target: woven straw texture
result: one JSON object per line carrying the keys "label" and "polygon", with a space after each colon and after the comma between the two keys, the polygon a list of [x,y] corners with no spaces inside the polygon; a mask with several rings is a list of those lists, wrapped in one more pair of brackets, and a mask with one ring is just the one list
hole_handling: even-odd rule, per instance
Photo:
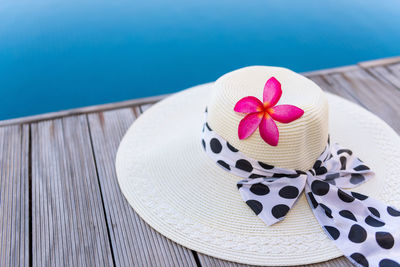
{"label": "woven straw texture", "polygon": [[[212,129],[236,148],[249,157],[278,167],[302,170],[309,170],[325,147],[328,136],[328,104],[324,93],[315,83],[303,76],[285,68],[262,66],[251,66],[228,73],[224,75],[215,82],[213,92],[208,103],[208,122]],[[245,115],[233,112],[234,105],[242,98],[250,95],[262,100],[263,90],[266,80],[273,76],[281,82],[283,94],[278,104],[292,104],[304,110],[304,115],[299,119],[287,124],[277,122],[280,137],[278,146],[274,147],[269,145],[261,138],[258,130],[251,136],[244,140],[239,140],[237,130],[239,122]]]}
{"label": "woven straw texture", "polygon": [[[207,84],[183,91],[168,98],[149,109],[132,125],[121,142],[116,159],[116,168],[120,187],[127,200],[139,215],[157,231],[176,242],[191,249],[222,259],[243,263],[259,265],[289,265],[306,264],[324,261],[340,256],[340,252],[323,232],[313,215],[303,195],[288,214],[285,220],[268,228],[248,207],[242,200],[236,187],[236,182],[240,179],[223,170],[208,158],[202,149],[200,138],[205,106],[209,103],[210,94],[215,84]],[[377,173],[375,178],[354,190],[382,200],[391,205],[400,206],[400,138],[387,124],[366,110],[337,96],[326,94],[330,107],[329,124],[331,139],[351,149]]]}

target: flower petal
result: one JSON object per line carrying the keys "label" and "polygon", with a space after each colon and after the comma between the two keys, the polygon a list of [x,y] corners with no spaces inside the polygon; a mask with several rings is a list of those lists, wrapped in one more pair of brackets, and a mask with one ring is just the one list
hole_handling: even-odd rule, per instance
{"label": "flower petal", "polygon": [[291,105],[279,105],[273,107],[269,109],[269,113],[272,118],[277,121],[283,123],[289,123],[299,118],[304,114],[303,110],[295,106]]}
{"label": "flower petal", "polygon": [[259,112],[257,113],[251,113],[247,115],[240,121],[238,129],[238,135],[240,140],[245,139],[252,135],[259,125],[261,121],[263,116],[263,112]]}
{"label": "flower petal", "polygon": [[242,113],[249,113],[258,112],[262,110],[263,109],[263,105],[261,101],[257,98],[253,96],[248,96],[243,98],[237,102],[234,108],[234,111]]}
{"label": "flower petal", "polygon": [[272,118],[266,113],[263,117],[259,127],[260,134],[263,140],[267,143],[272,146],[276,146],[278,145],[279,137],[279,132],[276,124]]}
{"label": "flower petal", "polygon": [[280,82],[274,77],[271,77],[266,83],[264,87],[263,96],[263,101],[265,106],[268,107],[274,107],[281,97],[282,93],[281,86]]}

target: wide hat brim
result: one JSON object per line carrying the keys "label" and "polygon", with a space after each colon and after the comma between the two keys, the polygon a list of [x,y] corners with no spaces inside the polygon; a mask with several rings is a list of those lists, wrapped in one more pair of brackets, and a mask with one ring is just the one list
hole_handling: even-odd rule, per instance
{"label": "wide hat brim", "polygon": [[[242,199],[235,184],[242,178],[233,175],[220,168],[204,153],[201,143],[201,131],[204,120],[204,110],[213,87],[212,83],[194,87],[173,95],[154,105],[135,121],[122,140],[118,150],[116,161],[116,170],[121,190],[132,207],[149,225],[168,238],[190,249],[225,260],[254,265],[290,265],[307,264],[325,261],[342,255],[317,222],[303,194],[283,221],[272,226],[268,227],[254,214]],[[385,122],[361,107],[335,95],[327,94],[330,110],[329,125],[331,140],[351,149],[376,172],[376,177],[353,190],[381,200],[390,205],[400,207],[400,138]]]}

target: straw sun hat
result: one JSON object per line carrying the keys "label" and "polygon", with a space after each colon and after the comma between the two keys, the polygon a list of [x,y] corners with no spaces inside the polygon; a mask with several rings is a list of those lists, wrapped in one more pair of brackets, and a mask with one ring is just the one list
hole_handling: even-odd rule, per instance
{"label": "straw sun hat", "polygon": [[[287,69],[274,67],[255,66],[240,69],[226,74],[213,83],[197,86],[175,94],[153,106],[134,122],[121,142],[116,159],[116,169],[121,190],[132,207],[153,228],[170,239],[188,248],[225,260],[256,265],[291,265],[317,263],[345,255],[357,266],[394,266],[399,261],[400,249],[399,231],[400,221],[399,212],[390,206],[400,207],[400,138],[387,124],[366,110],[337,96],[325,93],[312,81]],[[255,116],[243,122],[251,113]]]}

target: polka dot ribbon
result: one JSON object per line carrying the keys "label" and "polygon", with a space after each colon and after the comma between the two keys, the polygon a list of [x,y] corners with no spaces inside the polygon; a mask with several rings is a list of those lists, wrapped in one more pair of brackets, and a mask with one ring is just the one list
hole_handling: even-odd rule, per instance
{"label": "polka dot ribbon", "polygon": [[210,127],[207,122],[203,125],[202,144],[207,155],[225,170],[244,179],[238,182],[237,186],[243,199],[259,218],[269,226],[284,219],[289,210],[295,203],[304,189],[306,196],[315,216],[325,232],[348,259],[356,266],[376,266],[385,267],[400,266],[400,211],[381,202],[364,195],[346,190],[353,188],[371,179],[375,175],[369,168],[348,149],[342,148],[337,144],[332,145],[328,141],[324,151],[317,160],[312,169],[305,171],[293,170],[278,168],[250,158],[246,156],[226,141],[214,131]]}

